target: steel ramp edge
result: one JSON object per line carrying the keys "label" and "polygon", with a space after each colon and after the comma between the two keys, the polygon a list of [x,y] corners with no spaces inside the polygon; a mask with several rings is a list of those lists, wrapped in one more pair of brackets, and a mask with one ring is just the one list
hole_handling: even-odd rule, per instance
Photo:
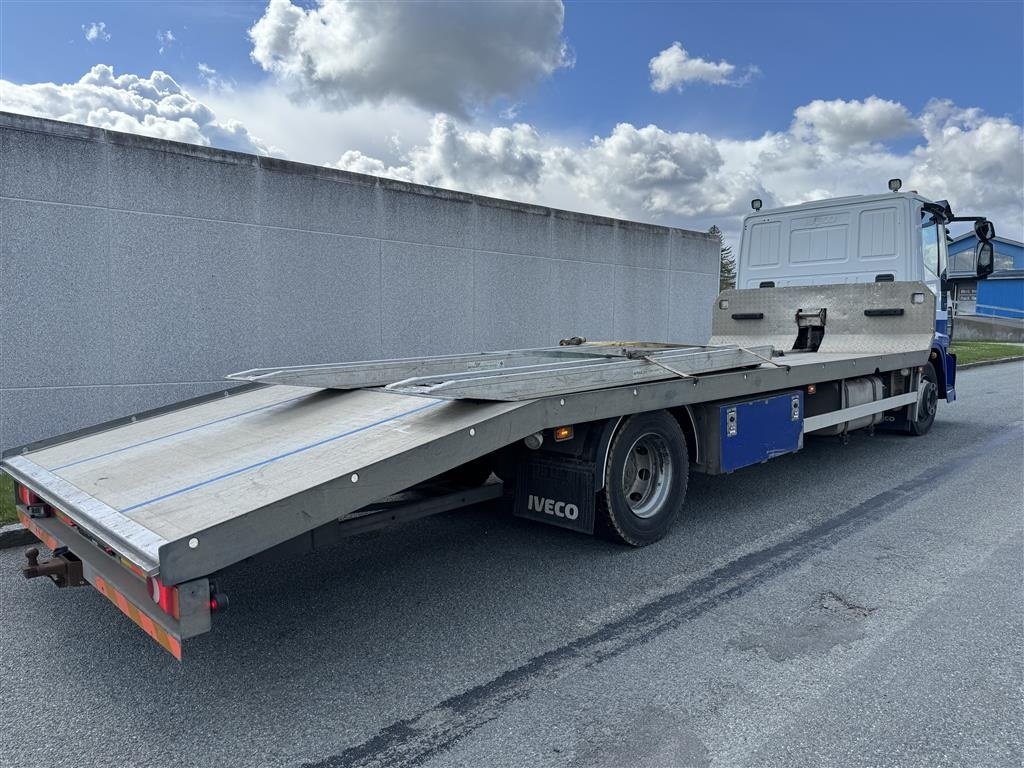
{"label": "steel ramp edge", "polygon": [[57,475],[38,465],[25,456],[11,456],[1,462],[0,467],[17,482],[29,487],[46,502],[83,526],[88,531],[113,548],[142,570],[146,576],[152,576],[159,571],[158,549],[169,542],[163,537],[125,516],[120,512],[78,488]]}
{"label": "steel ramp edge", "polygon": [[645,349],[654,352],[692,348],[700,345],[631,341],[601,341],[574,345],[421,357],[260,368],[229,374],[226,379],[256,383],[350,390],[379,387],[411,378],[532,365],[570,365],[579,360],[601,360],[623,357],[625,349]]}
{"label": "steel ramp edge", "polygon": [[633,359],[616,358],[583,362],[568,366],[534,366],[487,372],[469,372],[453,374],[446,377],[418,377],[388,385],[384,390],[401,394],[435,398],[513,402],[606,389],[757,366],[770,357],[772,349],[767,346],[745,349],[724,345],[720,347],[706,347],[652,352]]}
{"label": "steel ramp edge", "polygon": [[502,351],[487,351],[459,354],[321,364],[284,366],[252,369],[227,375],[225,379],[251,382],[320,388],[351,389],[379,387],[410,376],[457,370],[482,370],[505,367],[511,358],[523,359],[527,357],[542,359],[583,357],[608,354],[588,347],[593,345],[585,344],[562,347],[549,347]]}

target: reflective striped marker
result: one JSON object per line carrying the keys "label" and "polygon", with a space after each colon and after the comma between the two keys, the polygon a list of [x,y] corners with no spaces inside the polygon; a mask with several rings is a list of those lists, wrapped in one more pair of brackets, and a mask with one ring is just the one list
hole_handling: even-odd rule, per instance
{"label": "reflective striped marker", "polygon": [[[147,634],[179,661],[182,659],[181,641],[169,633],[138,608],[122,594],[111,586],[104,578],[96,574],[94,584],[95,588]],[[45,544],[49,549],[54,550],[62,544],[44,531],[19,509],[18,516],[24,526]]]}

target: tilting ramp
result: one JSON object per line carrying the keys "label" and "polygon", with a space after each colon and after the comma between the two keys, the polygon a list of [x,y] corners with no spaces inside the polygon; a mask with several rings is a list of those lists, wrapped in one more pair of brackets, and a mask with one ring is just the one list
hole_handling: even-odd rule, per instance
{"label": "tilting ramp", "polygon": [[496,401],[518,401],[625,386],[759,365],[771,356],[771,346],[748,349],[729,344],[714,347],[628,342],[600,342],[553,348],[452,356],[259,369],[233,374],[227,378],[256,382],[349,389],[364,387],[384,387],[388,392],[432,398]]}
{"label": "tilting ramp", "polygon": [[[149,575],[161,567],[161,548],[344,476],[351,479],[351,503],[343,495],[332,498],[339,518],[368,502],[365,488],[358,488],[362,471],[516,409],[514,404],[469,404],[409,397],[380,391],[340,391],[276,386],[261,388],[146,419],[5,459],[4,470],[40,489],[53,504],[86,530],[113,546]],[[461,455],[437,458],[432,467],[451,468],[474,457],[474,442],[468,440]],[[405,466],[406,486],[432,476],[414,477],[415,468]]]}
{"label": "tilting ramp", "polygon": [[668,351],[651,351],[640,348],[625,348],[622,357],[580,360],[558,364],[508,367],[502,370],[461,372],[411,378],[388,385],[385,390],[402,394],[441,398],[507,401],[517,401],[619,387],[760,365],[771,353],[771,347],[762,347],[752,350],[730,346],[692,348]]}

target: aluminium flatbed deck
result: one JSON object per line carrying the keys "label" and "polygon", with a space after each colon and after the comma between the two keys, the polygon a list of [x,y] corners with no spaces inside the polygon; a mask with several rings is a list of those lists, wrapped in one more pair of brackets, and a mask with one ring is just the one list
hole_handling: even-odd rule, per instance
{"label": "aluminium flatbed deck", "polygon": [[[921,364],[927,360],[934,303],[909,299],[914,284],[895,283],[876,287],[875,309],[899,308],[901,312],[872,316],[860,305],[846,313],[830,309],[829,326],[837,351],[829,351],[829,335],[818,352],[791,354],[754,365],[675,376],[666,370],[660,379],[529,399],[480,401],[403,394],[379,388],[347,390],[273,384],[261,386],[8,453],[0,466],[92,534],[108,542],[148,575],[159,573],[165,583],[176,584],[205,576],[546,428],[716,400],[761,394]],[[827,289],[780,289],[773,304],[771,292],[725,292],[715,311],[715,343],[750,345],[791,337],[793,308],[851,305],[842,285]],[[756,323],[741,319],[761,313]]]}

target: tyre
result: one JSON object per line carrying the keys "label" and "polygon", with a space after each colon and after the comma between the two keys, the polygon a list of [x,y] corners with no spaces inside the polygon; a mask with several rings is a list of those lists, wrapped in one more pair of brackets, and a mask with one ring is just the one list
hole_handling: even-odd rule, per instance
{"label": "tyre", "polygon": [[908,434],[915,436],[922,436],[929,432],[935,420],[938,400],[938,380],[934,367],[930,363],[924,366],[921,379],[921,383],[924,388],[918,409],[917,420],[911,423],[908,428]]}
{"label": "tyre", "polygon": [[682,506],[688,482],[689,460],[685,438],[677,421],[666,410],[634,415],[624,421],[612,439],[605,469],[604,488],[596,495],[596,532],[606,538],[633,546],[644,546],[660,539],[668,532]]}

